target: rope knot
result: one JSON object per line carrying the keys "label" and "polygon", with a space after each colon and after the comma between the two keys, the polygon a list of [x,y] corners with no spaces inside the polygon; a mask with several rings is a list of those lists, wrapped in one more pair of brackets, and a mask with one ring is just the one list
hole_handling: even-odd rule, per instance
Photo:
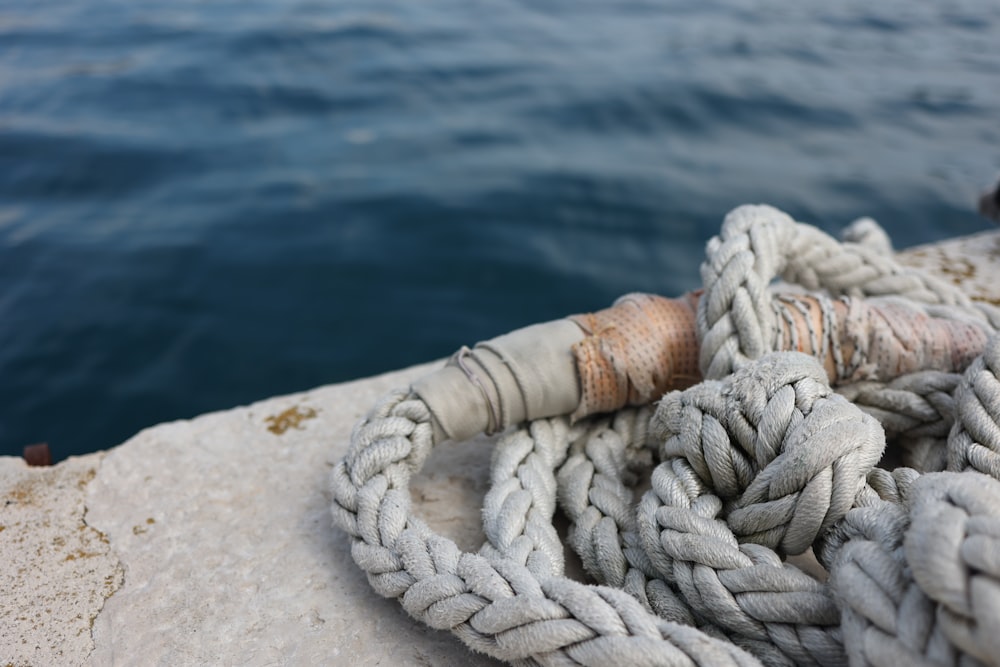
{"label": "rope knot", "polygon": [[724,501],[728,525],[740,541],[758,543],[788,554],[802,553],[852,507],[869,471],[880,459],[884,446],[884,433],[876,421],[830,390],[823,367],[812,357],[798,353],[776,353],[742,367],[726,380],[703,383],[684,392],[671,392],[661,402],[651,422],[652,433],[662,440],[661,453],[664,457],[684,457],[703,482]]}

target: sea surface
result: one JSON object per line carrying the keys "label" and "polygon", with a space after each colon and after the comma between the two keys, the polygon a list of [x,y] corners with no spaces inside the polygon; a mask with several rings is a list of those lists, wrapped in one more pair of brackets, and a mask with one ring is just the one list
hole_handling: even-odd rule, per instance
{"label": "sea surface", "polygon": [[762,2],[566,0],[400,1],[5,0],[0,6],[0,454],[19,455],[24,445],[45,441],[57,458],[115,446],[146,426],[444,357],[458,347],[531,323],[604,307],[624,292],[643,290],[672,295],[696,287],[705,242],[736,204],[765,201],[834,233],[859,215],[875,216],[900,247],[987,229],[974,212],[976,195],[1000,174],[1000,15],[994,1]]}

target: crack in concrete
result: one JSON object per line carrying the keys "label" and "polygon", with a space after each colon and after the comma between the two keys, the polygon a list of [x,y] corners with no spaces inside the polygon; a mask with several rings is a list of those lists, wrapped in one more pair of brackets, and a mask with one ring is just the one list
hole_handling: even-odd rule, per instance
{"label": "crack in concrete", "polygon": [[103,463],[103,457],[83,486],[82,490],[84,494],[83,511],[81,520],[87,528],[97,534],[98,538],[106,547],[105,554],[114,559],[114,573],[106,576],[104,580],[105,589],[99,606],[89,619],[90,647],[85,658],[86,662],[92,657],[97,647],[97,643],[94,631],[97,619],[105,608],[109,599],[115,595],[125,584],[125,569],[121,560],[116,553],[107,534],[90,524],[87,519],[90,509],[86,501],[86,489],[89,485],[100,473],[100,469]]}
{"label": "crack in concrete", "polygon": [[5,527],[0,536],[0,558],[6,565],[0,569],[0,664],[23,665],[48,664],[85,664],[95,647],[92,631],[95,620],[109,597],[119,589],[124,579],[124,571],[105,534],[88,523],[85,499],[87,486],[95,478],[102,461],[103,453],[66,460],[53,467],[30,468],[18,459],[0,456],[0,523]]}

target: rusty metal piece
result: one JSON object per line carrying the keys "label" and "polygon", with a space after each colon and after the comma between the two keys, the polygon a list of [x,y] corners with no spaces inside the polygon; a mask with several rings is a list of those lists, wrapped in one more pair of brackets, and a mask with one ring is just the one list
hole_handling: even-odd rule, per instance
{"label": "rusty metal piece", "polygon": [[310,407],[305,407],[300,410],[300,406],[292,406],[279,414],[267,417],[264,421],[270,424],[267,429],[276,435],[281,435],[290,429],[303,429],[302,422],[315,418],[318,411]]}
{"label": "rusty metal piece", "polygon": [[39,443],[28,445],[23,448],[23,457],[29,466],[40,467],[51,466],[52,462],[51,452],[47,443]]}

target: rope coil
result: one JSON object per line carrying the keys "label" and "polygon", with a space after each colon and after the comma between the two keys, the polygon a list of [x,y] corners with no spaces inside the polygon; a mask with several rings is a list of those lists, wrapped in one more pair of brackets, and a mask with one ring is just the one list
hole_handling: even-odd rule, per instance
{"label": "rope coil", "polygon": [[[567,665],[936,664],[995,664],[1000,656],[1000,340],[992,337],[1000,320],[995,308],[973,303],[954,286],[896,264],[886,234],[870,219],[854,223],[844,244],[767,206],[745,206],[727,215],[720,235],[709,241],[702,276],[705,291],[674,300],[630,294],[607,311],[530,327],[459,352],[444,369],[384,398],[354,429],[349,452],[331,474],[333,521],[352,537],[352,555],[378,593],[400,599],[407,612],[435,628],[451,630],[472,649],[517,664]],[[438,441],[503,431],[497,443],[483,514],[486,542],[478,554],[464,553],[412,514],[408,483]],[[565,578],[562,540],[551,522],[558,506],[572,521],[568,540],[596,586]],[[903,458],[917,468],[877,469],[888,437],[907,442]],[[830,575],[820,580],[788,561],[812,550]],[[800,295],[770,284],[776,276],[811,291]],[[637,499],[637,485],[650,468],[649,489]]]}

